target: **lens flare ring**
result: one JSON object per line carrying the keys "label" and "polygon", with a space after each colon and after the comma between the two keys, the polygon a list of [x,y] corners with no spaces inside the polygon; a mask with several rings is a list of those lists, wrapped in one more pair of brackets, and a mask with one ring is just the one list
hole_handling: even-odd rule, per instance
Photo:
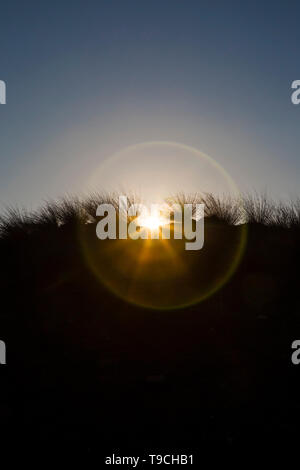
{"label": "lens flare ring", "polygon": [[[96,233],[91,234],[90,238],[80,236],[81,244],[85,258],[90,268],[102,284],[117,296],[128,302],[147,308],[165,310],[181,308],[201,302],[214,294],[226,284],[237,268],[241,260],[246,245],[247,235],[247,225],[243,225],[227,228],[228,233],[222,234],[219,227],[208,226],[204,247],[207,245],[215,260],[214,265],[204,254],[195,252],[192,256],[185,251],[181,240],[164,240],[158,237],[141,240],[97,240]],[[203,159],[217,174],[222,176],[228,187],[237,199],[240,194],[238,188],[231,177],[217,162],[207,155],[194,148],[174,142],[147,142],[128,147],[107,159],[115,164],[116,171],[118,171],[118,161],[125,158],[132,151],[139,151],[139,149],[159,147],[159,149],[168,148],[168,151],[179,148],[198,159]],[[159,233],[165,222],[163,215],[158,213],[137,219],[141,229]],[[107,160],[98,168],[97,173],[107,165]],[[221,247],[219,241],[223,237],[224,246]]]}

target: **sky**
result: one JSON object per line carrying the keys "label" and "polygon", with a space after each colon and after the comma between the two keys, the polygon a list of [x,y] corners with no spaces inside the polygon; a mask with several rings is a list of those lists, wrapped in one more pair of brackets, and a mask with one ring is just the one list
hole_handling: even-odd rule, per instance
{"label": "sky", "polygon": [[[100,174],[102,163],[126,147],[145,142],[162,141],[176,142],[200,150],[217,162],[243,191],[267,192],[272,198],[300,197],[298,180],[300,171],[299,144],[300,107],[291,103],[291,82],[300,78],[299,55],[300,33],[299,23],[300,3],[295,1],[184,1],[170,0],[52,1],[12,1],[0,3],[0,79],[5,81],[7,89],[7,105],[0,105],[0,205],[16,204],[30,208],[40,204],[47,199],[89,190],[91,177]],[[185,161],[184,156],[170,168],[170,174],[180,174]],[[124,160],[120,164],[133,171],[134,162]],[[116,175],[120,174],[118,164],[111,169]]]}

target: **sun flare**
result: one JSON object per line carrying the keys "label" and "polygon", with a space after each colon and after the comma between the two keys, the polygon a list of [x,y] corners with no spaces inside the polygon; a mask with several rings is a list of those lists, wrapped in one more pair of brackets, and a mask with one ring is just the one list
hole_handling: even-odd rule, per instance
{"label": "sun flare", "polygon": [[160,214],[160,211],[158,211],[153,213],[145,215],[140,215],[137,220],[139,226],[143,228],[145,228],[151,231],[156,231],[160,229],[160,228],[168,223],[169,223],[169,219],[168,219]]}

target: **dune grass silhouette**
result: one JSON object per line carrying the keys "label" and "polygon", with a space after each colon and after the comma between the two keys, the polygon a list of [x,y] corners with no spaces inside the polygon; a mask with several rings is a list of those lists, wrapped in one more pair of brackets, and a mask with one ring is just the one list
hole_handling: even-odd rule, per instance
{"label": "dune grass silhouette", "polygon": [[[0,368],[2,379],[0,418],[6,425],[6,435],[14,435],[15,423],[26,432],[27,438],[45,442],[71,440],[83,443],[96,441],[108,446],[134,443],[138,446],[160,445],[173,447],[224,444],[253,440],[272,443],[295,437],[300,407],[298,393],[300,377],[290,363],[290,345],[300,334],[299,307],[299,262],[300,200],[288,204],[274,203],[263,196],[249,195],[239,198],[177,194],[169,199],[181,204],[205,202],[205,248],[198,253],[184,252],[182,260],[190,270],[184,282],[168,258],[164,261],[168,267],[168,277],[160,277],[161,257],[140,282],[136,276],[138,286],[132,295],[137,302],[124,301],[132,281],[129,275],[135,264],[128,252],[119,267],[118,294],[95,275],[82,249],[82,236],[87,241],[104,276],[113,279],[119,251],[107,246],[102,252],[95,237],[96,209],[100,203],[112,203],[117,207],[117,194],[94,194],[85,199],[71,198],[47,203],[39,210],[32,213],[9,207],[0,219],[1,289],[0,329],[7,346],[7,366]],[[216,276],[223,277],[218,268],[230,260],[243,226],[247,227],[247,241],[233,273],[222,285],[208,296],[196,296],[197,290],[205,292]],[[196,295],[195,301],[180,309],[175,308],[183,292],[186,298]],[[141,300],[161,299],[154,309],[143,308]],[[173,303],[167,311],[164,307],[171,297]]]}

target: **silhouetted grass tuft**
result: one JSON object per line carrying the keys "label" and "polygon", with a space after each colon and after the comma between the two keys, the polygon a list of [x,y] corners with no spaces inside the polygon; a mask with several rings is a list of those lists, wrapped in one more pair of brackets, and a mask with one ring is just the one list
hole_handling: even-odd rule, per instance
{"label": "silhouetted grass tuft", "polygon": [[[196,193],[188,194],[181,192],[166,199],[167,204],[178,204],[182,207],[186,204],[192,204],[195,216],[196,204],[205,204],[205,218],[229,225],[237,225],[242,223],[283,227],[290,228],[300,228],[300,198],[288,203],[281,202],[276,203],[263,194],[245,194],[239,197],[235,197],[227,195],[221,196],[210,193]],[[0,234],[1,238],[17,237],[30,235],[31,233],[45,229],[56,229],[62,226],[72,226],[97,222],[96,209],[101,204],[111,204],[119,212],[119,195],[116,191],[111,193],[103,192],[98,192],[81,199],[77,197],[68,196],[56,201],[48,201],[39,209],[33,212],[19,207],[8,207],[0,219]],[[132,192],[128,197],[128,206],[142,201]]]}
{"label": "silhouetted grass tuft", "polygon": [[[299,336],[299,252],[300,199],[290,202],[274,202],[264,195],[222,196],[202,193],[188,194],[180,193],[167,199],[167,203],[205,204],[206,230],[203,251],[184,251],[182,240],[170,240],[170,244],[150,244],[102,242],[96,238],[97,208],[100,203],[110,203],[118,210],[118,193],[94,193],[85,198],[71,197],[47,202],[38,210],[30,212],[21,208],[9,207],[0,218],[1,296],[0,331],[8,346],[10,366],[3,369],[4,393],[1,403],[1,423],[12,423],[11,435],[15,435],[15,423],[19,421],[33,442],[42,436],[55,435],[55,439],[70,440],[76,420],[79,424],[74,435],[82,442],[95,431],[98,441],[113,449],[117,437],[141,443],[141,447],[152,441],[154,425],[162,422],[164,434],[170,437],[170,447],[180,440],[186,445],[189,416],[194,417],[188,435],[195,446],[228,442],[240,435],[251,443],[259,434],[264,445],[267,438],[272,445],[289,430],[298,437],[299,374],[291,374],[291,342]],[[236,257],[245,231],[248,235],[233,274],[219,287]],[[212,286],[218,289],[201,302],[197,302]],[[157,309],[149,311],[142,306],[145,300]],[[240,230],[236,225],[247,223],[250,230]],[[139,201],[133,194],[127,205]],[[172,310],[159,310],[171,304]],[[183,307],[186,298],[189,308]]]}

